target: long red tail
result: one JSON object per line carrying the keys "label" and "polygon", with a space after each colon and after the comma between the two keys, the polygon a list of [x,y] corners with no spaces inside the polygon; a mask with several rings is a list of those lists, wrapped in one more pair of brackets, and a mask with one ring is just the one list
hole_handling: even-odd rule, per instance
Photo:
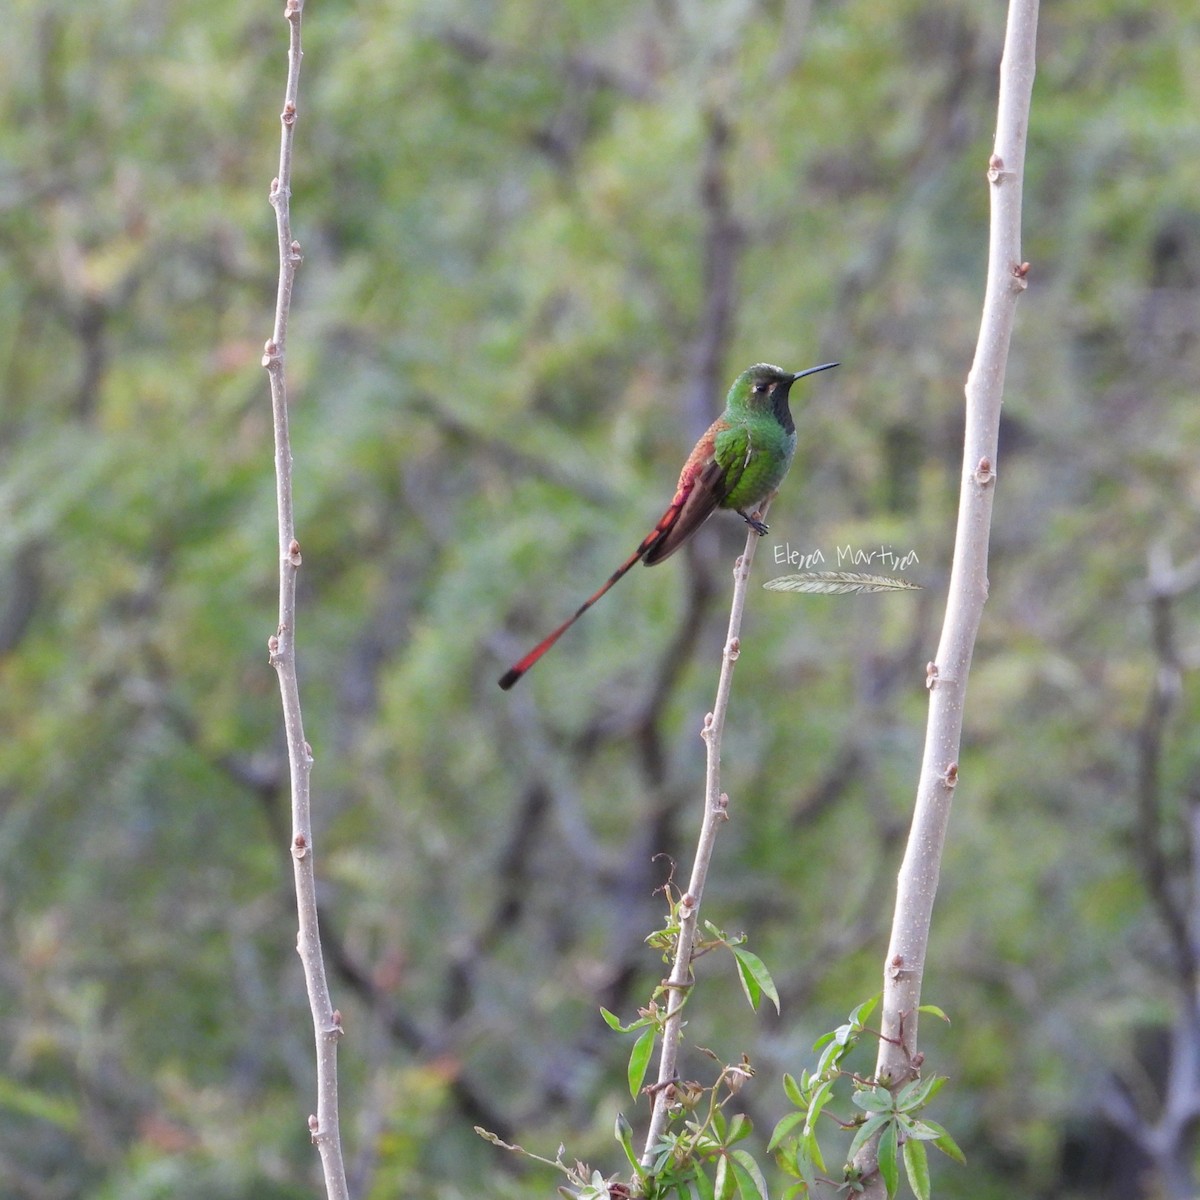
{"label": "long red tail", "polygon": [[674,525],[682,507],[682,497],[677,495],[675,500],[652,530],[633,553],[608,579],[595,593],[582,603],[573,615],[510,667],[498,681],[501,689],[508,690],[548,651],[567,630],[661,540]]}

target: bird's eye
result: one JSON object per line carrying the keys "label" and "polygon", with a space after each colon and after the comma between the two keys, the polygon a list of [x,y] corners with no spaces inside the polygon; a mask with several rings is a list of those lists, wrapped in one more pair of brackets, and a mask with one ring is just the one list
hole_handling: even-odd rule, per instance
{"label": "bird's eye", "polygon": [[762,394],[766,392],[768,388],[768,383],[761,381],[754,384],[752,391],[757,394]]}

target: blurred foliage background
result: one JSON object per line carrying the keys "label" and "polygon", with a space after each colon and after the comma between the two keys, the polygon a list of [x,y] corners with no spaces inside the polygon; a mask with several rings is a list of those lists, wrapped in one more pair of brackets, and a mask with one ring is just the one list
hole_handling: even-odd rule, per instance
{"label": "blurred foliage background", "polygon": [[[473,1125],[615,1171],[614,1114],[638,1118],[622,1082],[628,1044],[604,1029],[599,1004],[631,1019],[663,971],[642,940],[663,918],[664,852],[687,870],[702,794],[701,720],[711,703],[741,522],[721,517],[663,569],[632,574],[509,696],[495,688],[500,671],[607,576],[663,511],[684,455],[749,362],[845,364],[798,389],[801,447],[754,568],[759,581],[783,571],[776,554],[853,547],[916,552],[920,596],[803,597],[752,590],[723,761],[733,819],[722,835],[705,915],[749,936],[781,984],[783,1015],[749,1013],[728,960],[704,959],[688,1038],[759,1068],[741,1099],[761,1132],[784,1110],[779,1074],[812,1065],[811,1041],[877,988],[923,736],[925,664],[935,650],[954,530],[964,383],[983,297],[989,156],[1005,9],[958,0],[657,0],[380,0],[310,0],[292,219],[304,251],[288,345],[302,576],[299,645],[305,719],[316,757],[318,863],[334,999],[345,1015],[342,1127],[356,1196],[547,1195],[553,1183],[477,1139]],[[14,1198],[301,1197],[320,1186],[304,1120],[313,1106],[310,1025],[295,948],[280,707],[265,644],[275,622],[275,521],[268,392],[260,364],[277,274],[271,208],[287,37],[279,3],[11,0],[0,55],[0,1188]],[[1139,1137],[1181,1111],[1176,1165],[1190,1174],[1193,1117],[1161,1100],[1169,1084],[1200,1088],[1178,1053],[1180,1027],[1195,1028],[1193,834],[1200,779],[1188,645],[1195,645],[1200,352],[1200,28],[1190,0],[1060,0],[1043,11],[1027,174],[1024,254],[1033,264],[1009,367],[988,603],[969,696],[964,750],[924,992],[954,1019],[924,1025],[927,1069],[952,1077],[933,1112],[964,1145],[970,1165],[934,1164],[941,1197],[1170,1195]]]}

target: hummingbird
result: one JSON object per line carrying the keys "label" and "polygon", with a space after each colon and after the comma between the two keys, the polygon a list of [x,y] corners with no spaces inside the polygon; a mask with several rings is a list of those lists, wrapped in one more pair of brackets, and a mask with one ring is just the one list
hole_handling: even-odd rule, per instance
{"label": "hummingbird", "polygon": [[728,392],[725,409],[698,441],[682,468],[673,500],[661,518],[634,551],[572,615],[507,670],[498,682],[501,689],[508,690],[550,649],[566,631],[639,561],[648,566],[664,561],[683,545],[718,507],[735,510],[760,537],[769,531],[756,512],[761,504],[774,496],[790,467],[796,447],[796,429],[789,407],[789,391],[798,379],[839,366],[835,361],[794,373],[766,363],[753,365],[738,376]]}

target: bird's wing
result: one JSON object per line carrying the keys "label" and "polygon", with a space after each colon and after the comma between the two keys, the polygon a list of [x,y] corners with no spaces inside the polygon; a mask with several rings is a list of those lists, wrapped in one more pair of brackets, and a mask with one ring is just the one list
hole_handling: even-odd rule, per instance
{"label": "bird's wing", "polygon": [[724,476],[724,486],[723,499],[735,490],[749,466],[754,455],[754,451],[749,430],[742,426],[734,426],[723,430],[714,437],[714,458],[720,466]]}
{"label": "bird's wing", "polygon": [[697,465],[688,478],[682,479],[674,501],[658,527],[663,533],[644,554],[645,565],[652,565],[669,557],[705,522],[728,492],[726,472],[714,456]]}

